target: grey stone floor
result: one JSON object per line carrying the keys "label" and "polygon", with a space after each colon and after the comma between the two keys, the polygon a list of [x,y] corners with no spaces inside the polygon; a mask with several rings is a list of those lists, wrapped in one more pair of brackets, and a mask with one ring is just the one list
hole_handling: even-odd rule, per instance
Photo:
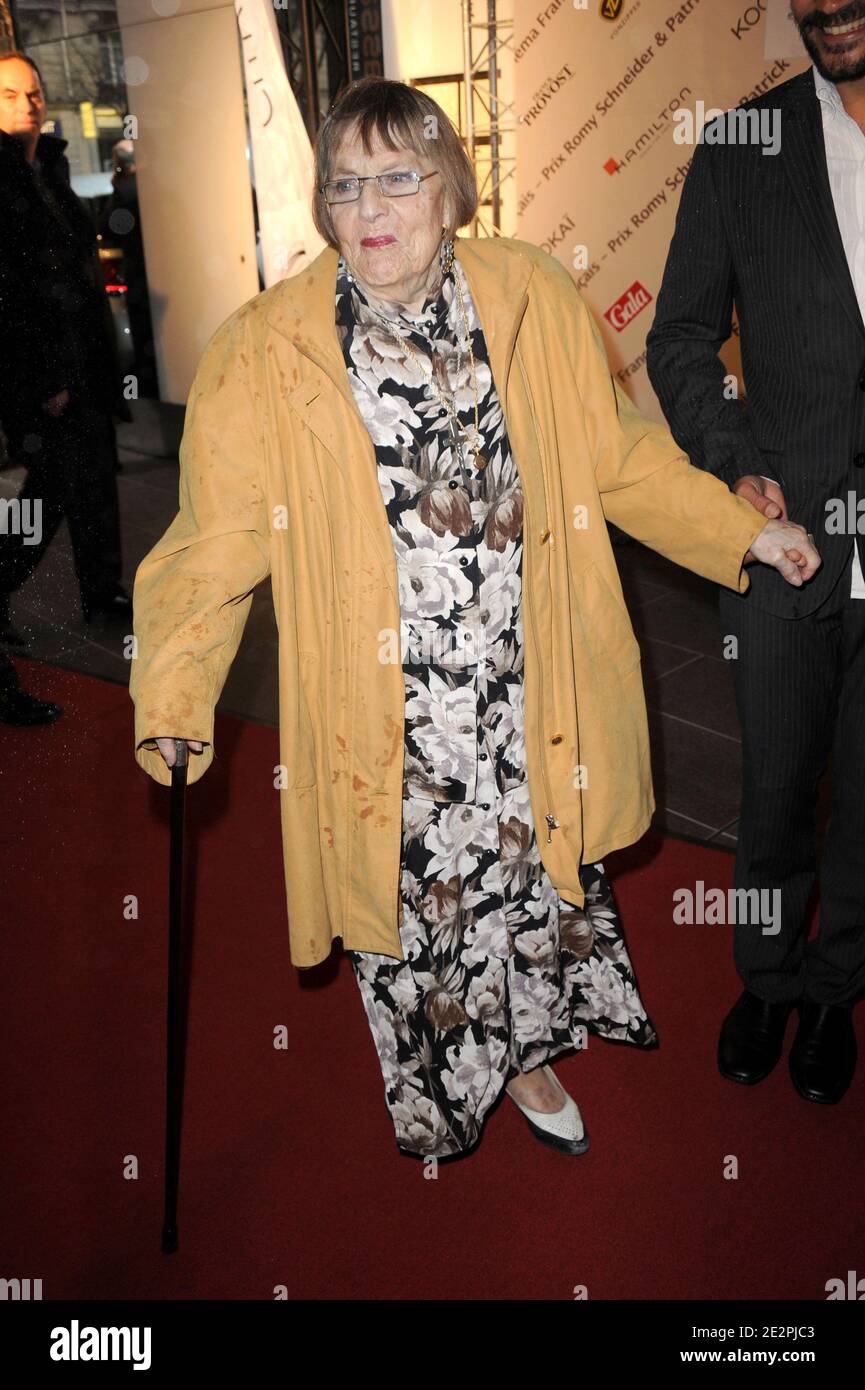
{"label": "grey stone floor", "polygon": [[[639,545],[628,543],[615,546],[625,594],[643,655],[644,681],[649,711],[659,828],[728,849],[735,847],[740,781],[741,748],[729,664],[722,656],[723,643],[714,587]],[[12,618],[28,637],[27,657],[126,684],[130,666],[124,655],[124,624],[85,624],[81,615],[65,523],[38,569],[12,599]],[[117,426],[123,471],[118,475],[123,531],[124,583],[130,593],[137,563],[166,528],[177,509],[177,449],[182,429],[183,409],[144,401],[134,403],[135,422]],[[277,723],[277,634],[268,584],[259,587],[240,650],[223,692],[220,709],[263,723]],[[16,469],[0,471],[0,497],[13,496],[24,474]]]}

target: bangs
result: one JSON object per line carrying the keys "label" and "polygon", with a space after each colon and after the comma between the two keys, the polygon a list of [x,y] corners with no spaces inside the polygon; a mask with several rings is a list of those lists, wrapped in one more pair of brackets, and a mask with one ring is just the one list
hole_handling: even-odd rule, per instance
{"label": "bangs", "polygon": [[323,185],[333,175],[339,150],[345,143],[358,143],[368,159],[372,156],[375,145],[394,152],[406,150],[425,160],[434,160],[448,194],[452,211],[450,235],[473,218],[479,202],[474,171],[457,133],[443,109],[422,91],[402,83],[377,77],[365,77],[351,85],[337,101],[321,125],[315,142],[315,185],[312,207],[314,225],[331,246],[339,245],[330,211],[323,194]]}

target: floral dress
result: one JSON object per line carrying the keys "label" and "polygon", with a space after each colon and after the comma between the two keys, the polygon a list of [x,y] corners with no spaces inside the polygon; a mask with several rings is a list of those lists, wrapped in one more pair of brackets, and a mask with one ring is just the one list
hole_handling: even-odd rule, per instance
{"label": "floral dress", "polygon": [[[510,1078],[585,1043],[588,1033],[651,1047],[658,1039],[641,1002],[603,865],[582,866],[585,910],[560,899],[541,861],[529,802],[525,743],[521,591],[523,498],[481,327],[458,259],[418,315],[374,308],[341,257],[336,280],[336,324],[354,396],[375,447],[378,480],[397,559],[401,624],[396,659],[402,662],[406,696],[401,878],[403,962],[384,954],[348,950],[377,1051],[398,1147],[415,1154],[443,1157],[468,1151],[478,1142],[485,1116]],[[432,373],[468,437],[461,468],[447,413],[427,382]],[[456,277],[468,321],[477,383],[480,458],[474,459],[474,394]],[[394,335],[387,323],[408,339],[421,365]]]}

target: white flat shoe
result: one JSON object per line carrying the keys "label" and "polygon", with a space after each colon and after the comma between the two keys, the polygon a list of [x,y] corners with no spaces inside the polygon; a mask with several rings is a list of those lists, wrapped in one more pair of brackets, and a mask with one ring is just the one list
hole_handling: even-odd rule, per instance
{"label": "white flat shoe", "polygon": [[571,1096],[566,1092],[549,1066],[541,1068],[563,1097],[563,1107],[555,1112],[542,1112],[534,1110],[524,1105],[506,1089],[509,1096],[523,1114],[531,1131],[540,1141],[568,1154],[577,1155],[585,1153],[589,1147],[589,1137],[584,1125],[578,1106]]}

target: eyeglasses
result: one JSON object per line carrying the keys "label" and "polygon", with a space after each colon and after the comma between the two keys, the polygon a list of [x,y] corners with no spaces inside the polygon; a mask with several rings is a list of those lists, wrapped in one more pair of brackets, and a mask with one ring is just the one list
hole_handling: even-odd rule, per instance
{"label": "eyeglasses", "polygon": [[360,198],[362,185],[370,181],[376,181],[382,195],[388,197],[399,197],[412,195],[418,192],[419,184],[439,171],[435,170],[422,176],[415,171],[396,171],[365,177],[351,176],[329,181],[319,187],[324,194],[326,201],[329,205],[354,201]]}

